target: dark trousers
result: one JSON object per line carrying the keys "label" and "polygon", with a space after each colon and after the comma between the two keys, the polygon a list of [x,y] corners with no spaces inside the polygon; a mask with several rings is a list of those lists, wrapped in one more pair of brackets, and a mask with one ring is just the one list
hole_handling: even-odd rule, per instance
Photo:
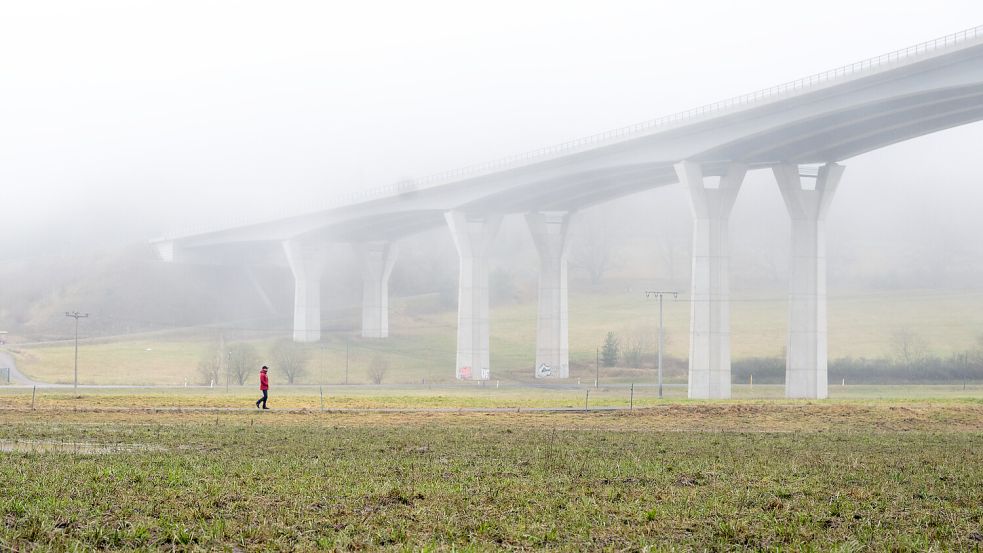
{"label": "dark trousers", "polygon": [[268,397],[268,390],[262,390],[263,397],[256,401],[256,403],[258,407],[261,402],[265,409]]}

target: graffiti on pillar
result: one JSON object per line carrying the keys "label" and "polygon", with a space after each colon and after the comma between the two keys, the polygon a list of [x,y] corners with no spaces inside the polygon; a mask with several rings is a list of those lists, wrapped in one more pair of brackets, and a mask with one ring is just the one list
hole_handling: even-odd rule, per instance
{"label": "graffiti on pillar", "polygon": [[481,369],[481,380],[486,380],[490,379],[490,369],[486,367],[485,367]]}
{"label": "graffiti on pillar", "polygon": [[551,377],[552,373],[552,369],[550,364],[546,363],[543,363],[538,366],[536,374],[537,378]]}
{"label": "graffiti on pillar", "polygon": [[469,366],[458,367],[458,371],[457,378],[460,379],[471,379],[471,367]]}

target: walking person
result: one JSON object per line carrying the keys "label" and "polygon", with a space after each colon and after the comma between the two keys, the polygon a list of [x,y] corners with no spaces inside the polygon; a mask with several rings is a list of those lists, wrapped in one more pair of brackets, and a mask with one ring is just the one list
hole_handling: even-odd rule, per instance
{"label": "walking person", "polygon": [[256,401],[256,407],[260,409],[260,403],[262,403],[262,409],[268,409],[267,404],[269,385],[267,373],[268,371],[268,366],[263,366],[260,371],[260,389],[262,392],[262,397]]}

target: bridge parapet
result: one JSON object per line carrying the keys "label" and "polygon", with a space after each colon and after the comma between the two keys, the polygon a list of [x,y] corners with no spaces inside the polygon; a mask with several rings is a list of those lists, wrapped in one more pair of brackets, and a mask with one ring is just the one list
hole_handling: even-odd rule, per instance
{"label": "bridge parapet", "polygon": [[[818,90],[853,79],[863,77],[983,42],[983,25],[981,25],[866,59],[769,87],[657,118],[494,160],[435,173],[418,179],[404,179],[397,182],[347,193],[328,199],[317,211],[323,211],[396,196],[411,192],[540,163],[606,145],[630,140],[692,123]],[[247,223],[244,219],[176,235],[166,236],[160,240],[174,239],[186,235],[212,232]]]}

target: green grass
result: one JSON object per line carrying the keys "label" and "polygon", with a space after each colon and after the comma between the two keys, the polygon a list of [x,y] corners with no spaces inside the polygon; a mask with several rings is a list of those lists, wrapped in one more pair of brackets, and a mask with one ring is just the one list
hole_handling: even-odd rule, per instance
{"label": "green grass", "polygon": [[669,549],[951,550],[980,548],[983,531],[983,405],[977,402],[683,403],[627,414],[484,414],[184,413],[74,412],[70,410],[4,411],[0,447],[19,451],[0,453],[0,548],[7,549],[351,550],[482,550],[547,548],[567,551]]}
{"label": "green grass", "polygon": [[[190,337],[183,336],[174,338],[123,340],[80,345],[79,362],[79,380],[80,384],[131,385],[159,384],[166,385],[183,385],[185,378],[195,378],[199,354],[208,342]],[[69,384],[73,382],[74,356],[74,343],[33,347],[15,348],[14,353],[18,368],[23,372],[38,381],[60,384]]]}
{"label": "green grass", "polygon": [[[550,389],[509,386],[479,385],[471,383],[440,386],[345,386],[329,385],[322,388],[311,386],[276,386],[271,390],[271,407],[286,409],[320,410],[322,389],[325,409],[366,409],[475,408],[500,409],[548,408],[579,409],[606,407],[649,407],[697,403],[686,399],[686,388],[681,386],[665,387],[663,399],[659,399],[657,386],[637,386],[632,390],[623,385],[570,387]],[[0,387],[0,408],[29,409],[33,397],[36,409],[152,408],[251,408],[259,393],[255,388],[234,386],[226,388],[168,388],[152,389],[130,388],[82,388],[77,396],[72,388],[42,389]],[[819,403],[899,401],[983,402],[983,384],[976,383],[965,388],[961,385],[851,386],[830,386],[830,399]],[[784,401],[784,387],[779,385],[735,385],[732,390],[735,402],[754,401]]]}
{"label": "green grass", "polygon": [[[906,326],[924,340],[929,352],[942,356],[976,347],[975,339],[983,330],[983,292],[952,293],[912,290],[889,293],[842,293],[829,299],[829,358],[892,356],[892,333]],[[311,346],[310,372],[303,382],[344,382],[347,344],[349,383],[368,383],[367,369],[375,356],[385,357],[391,368],[385,379],[386,383],[450,382],[454,379],[456,314],[452,310],[426,314],[421,305],[433,302],[431,297],[394,298],[390,338],[383,340],[353,338],[347,333],[326,333],[322,343]],[[137,338],[83,343],[80,349],[79,380],[84,384],[151,384],[177,386],[200,381],[196,368],[203,349],[218,341],[218,331],[203,329],[198,332],[163,332]],[[646,338],[645,352],[653,353],[658,314],[654,302],[645,300],[639,291],[602,293],[581,290],[572,292],[570,299],[571,376],[592,380],[595,352],[609,330],[623,338],[639,337]],[[758,294],[735,295],[732,307],[732,357],[782,357],[785,339],[786,305],[783,292],[769,291]],[[536,303],[497,305],[492,310],[491,358],[493,378],[509,381],[529,379],[534,363]],[[14,352],[21,370],[39,381],[70,384],[73,377],[73,346],[67,344],[18,346]],[[689,304],[683,301],[666,303],[667,355],[682,359],[688,355]],[[277,338],[290,335],[286,328],[281,332],[227,332],[226,341],[253,341],[267,365],[269,348]],[[608,368],[602,376],[629,381],[653,380],[652,371]],[[669,381],[684,382],[683,373],[668,372]],[[282,376],[273,371],[274,383]]]}

